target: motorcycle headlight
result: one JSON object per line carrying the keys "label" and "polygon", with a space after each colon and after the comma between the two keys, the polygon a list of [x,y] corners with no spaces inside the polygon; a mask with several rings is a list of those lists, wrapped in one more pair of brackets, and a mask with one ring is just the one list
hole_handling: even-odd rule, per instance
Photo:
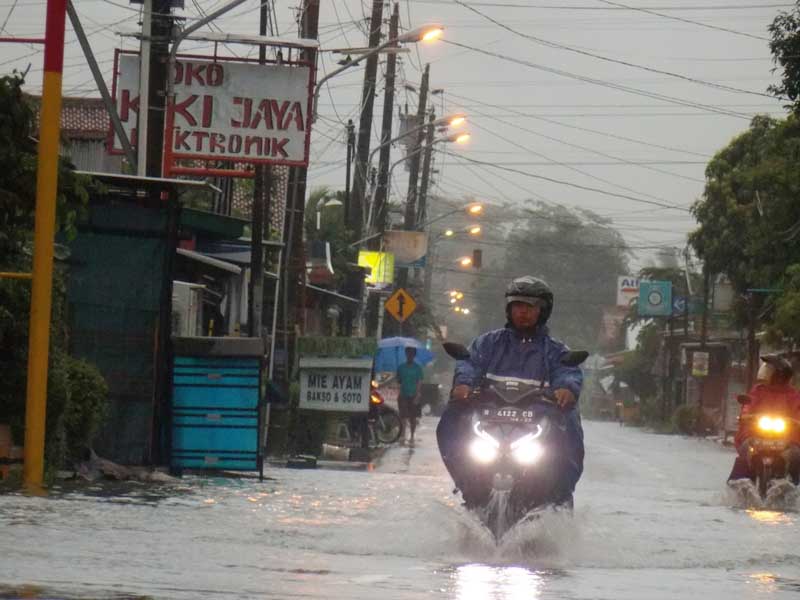
{"label": "motorcycle headlight", "polygon": [[486,464],[495,461],[499,452],[497,447],[485,439],[479,438],[473,440],[470,446],[470,454],[475,461]]}
{"label": "motorcycle headlight", "polygon": [[535,436],[529,434],[523,437],[511,444],[512,455],[515,461],[523,465],[531,465],[538,461],[541,457],[544,451],[543,447],[535,438]]}
{"label": "motorcycle headlight", "polygon": [[777,433],[783,433],[786,429],[786,422],[784,418],[765,416],[760,417],[758,421],[758,428],[764,432]]}

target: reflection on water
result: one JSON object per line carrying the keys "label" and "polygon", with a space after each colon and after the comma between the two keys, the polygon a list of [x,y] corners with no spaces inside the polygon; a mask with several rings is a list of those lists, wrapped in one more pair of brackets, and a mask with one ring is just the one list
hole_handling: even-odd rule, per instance
{"label": "reflection on water", "polygon": [[760,591],[767,592],[773,592],[777,590],[776,582],[778,578],[775,574],[768,572],[761,572],[750,575],[750,580],[758,585]]}
{"label": "reflection on water", "polygon": [[522,567],[514,566],[492,566],[481,564],[471,564],[458,567],[455,572],[456,600],[535,600],[540,597],[544,586],[544,579],[541,574]]}
{"label": "reflection on water", "polygon": [[792,520],[786,513],[770,510],[760,510],[750,509],[746,511],[750,517],[759,522],[770,525],[784,525],[791,524]]}

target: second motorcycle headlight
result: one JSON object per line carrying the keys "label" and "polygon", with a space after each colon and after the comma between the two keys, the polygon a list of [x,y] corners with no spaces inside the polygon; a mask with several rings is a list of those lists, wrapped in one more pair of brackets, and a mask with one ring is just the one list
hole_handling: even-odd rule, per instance
{"label": "second motorcycle headlight", "polygon": [[541,444],[531,436],[526,436],[511,444],[512,455],[515,461],[523,465],[531,465],[538,461],[541,457],[544,450]]}

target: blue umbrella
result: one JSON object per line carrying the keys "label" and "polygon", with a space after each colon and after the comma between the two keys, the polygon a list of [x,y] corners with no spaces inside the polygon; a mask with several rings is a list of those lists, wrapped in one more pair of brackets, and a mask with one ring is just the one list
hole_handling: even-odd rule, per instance
{"label": "blue umbrella", "polygon": [[375,356],[375,372],[395,372],[398,366],[406,361],[405,352],[405,347],[414,347],[416,350],[415,362],[421,366],[423,366],[431,362],[434,357],[433,353],[425,347],[423,343],[415,339],[406,337],[392,337],[381,339],[378,344],[378,350]]}

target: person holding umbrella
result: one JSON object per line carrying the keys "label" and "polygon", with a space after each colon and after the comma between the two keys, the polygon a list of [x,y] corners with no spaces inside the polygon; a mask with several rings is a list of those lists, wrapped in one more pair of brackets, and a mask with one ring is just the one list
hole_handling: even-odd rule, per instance
{"label": "person holding umbrella", "polygon": [[409,443],[413,445],[418,414],[417,403],[424,375],[422,367],[415,362],[416,350],[413,346],[406,346],[405,350],[406,362],[399,365],[396,374],[400,387],[398,402],[399,416],[406,426],[403,430],[410,431]]}

